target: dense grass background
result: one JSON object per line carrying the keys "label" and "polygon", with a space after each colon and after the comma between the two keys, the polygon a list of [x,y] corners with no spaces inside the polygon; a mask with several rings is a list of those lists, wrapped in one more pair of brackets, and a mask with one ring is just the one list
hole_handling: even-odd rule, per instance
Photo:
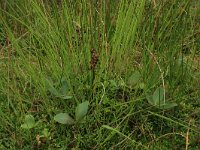
{"label": "dense grass background", "polygon": [[[83,0],[79,1],[69,0],[65,1],[59,0],[55,1],[39,0],[22,0],[18,1],[9,0],[1,1],[0,8],[0,83],[0,149],[90,149],[198,149],[200,142],[200,117],[200,88],[200,74],[199,70],[200,52],[200,27],[200,2],[189,0],[170,0],[158,1],[142,0],[138,1],[118,0],[114,1],[104,0],[89,1]],[[54,116],[60,112],[67,112],[74,118],[75,108],[80,102],[89,101],[89,111],[83,123],[75,125],[60,125],[53,120]],[[177,103],[176,107],[165,110],[152,106],[147,99],[147,95],[152,94],[159,86],[165,90],[164,97],[167,103]],[[53,84],[57,90],[62,86],[63,80],[67,82],[68,89],[67,94],[72,95],[72,99],[64,100],[57,97],[48,91],[47,80]],[[26,130],[21,127],[27,114],[33,115],[38,124],[32,129]],[[91,51],[94,47],[99,57],[95,69],[91,69],[90,65],[91,59]],[[134,80],[129,79],[134,76]]]}

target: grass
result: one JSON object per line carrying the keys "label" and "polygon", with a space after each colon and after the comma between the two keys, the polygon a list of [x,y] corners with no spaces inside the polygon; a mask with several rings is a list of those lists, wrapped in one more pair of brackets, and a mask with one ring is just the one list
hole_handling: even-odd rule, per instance
{"label": "grass", "polygon": [[[112,149],[184,149],[189,150],[197,149],[200,145],[199,125],[200,121],[199,115],[200,97],[199,47],[200,43],[199,32],[200,34],[199,23],[200,3],[192,0],[179,0],[157,1],[151,0],[113,1],[104,0],[98,1],[45,1],[33,0],[29,1],[23,0],[17,1],[8,0],[0,4],[0,43],[0,69],[0,116],[1,120],[0,129],[0,149]],[[87,114],[82,121],[71,125],[57,123],[54,117],[60,113],[68,113],[71,118],[77,118],[77,107],[89,100],[88,110],[79,111]],[[29,127],[25,126],[26,122],[30,123]]]}

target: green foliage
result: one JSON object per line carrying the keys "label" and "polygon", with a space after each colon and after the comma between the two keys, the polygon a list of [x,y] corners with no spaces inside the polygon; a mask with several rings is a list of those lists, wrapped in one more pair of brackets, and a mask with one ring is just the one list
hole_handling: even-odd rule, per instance
{"label": "green foliage", "polygon": [[171,103],[165,102],[165,95],[164,91],[165,92],[164,88],[160,87],[158,87],[153,94],[154,95],[147,95],[147,99],[150,104],[159,108],[164,109],[169,109],[174,107],[178,105],[175,103]]}
{"label": "green foliage", "polygon": [[141,81],[141,74],[137,71],[136,71],[129,77],[128,81],[128,85],[133,86],[141,82],[140,79]]}
{"label": "green foliage", "polygon": [[66,113],[60,113],[58,114],[54,117],[54,119],[55,121],[61,123],[62,124],[66,124],[71,125],[75,123],[75,121]]}
{"label": "green foliage", "polygon": [[[88,107],[89,103],[90,102],[86,101],[80,104],[78,104],[78,106],[76,108],[75,114],[76,118],[76,121],[77,123],[81,122],[86,115],[88,111]],[[58,114],[54,117],[54,119],[57,123],[58,122],[62,124],[66,124],[70,125],[75,124],[74,118],[73,120],[67,113],[60,113]]]}
{"label": "green foliage", "polygon": [[62,79],[61,85],[60,89],[57,90],[54,86],[52,82],[48,80],[46,80],[46,87],[51,93],[52,94],[57,97],[61,98],[62,99],[70,99],[73,97],[69,95],[68,94],[68,89],[69,91],[68,87],[68,83],[64,80]]}
{"label": "green foliage", "polygon": [[75,113],[76,119],[76,121],[79,122],[84,118],[88,111],[88,107],[89,103],[90,102],[86,101],[80,104],[78,104],[78,107],[77,105]]}
{"label": "green foliage", "polygon": [[31,115],[26,115],[24,120],[24,124],[21,125],[21,128],[28,129],[34,128],[36,125],[36,123],[34,117]]}
{"label": "green foliage", "polygon": [[[198,149],[199,126],[200,122],[199,113],[200,102],[199,83],[200,76],[199,69],[199,20],[198,16],[200,8],[197,1],[193,0],[151,0],[147,1],[143,0],[87,1],[61,0],[51,1],[43,0],[19,1],[7,0],[0,3],[0,109],[1,122],[0,127],[0,149],[134,149],[186,149]],[[91,70],[91,63],[96,63],[95,69]],[[93,48],[97,53],[92,52]],[[185,138],[189,140],[187,144]],[[61,125],[55,122],[67,125]]]}

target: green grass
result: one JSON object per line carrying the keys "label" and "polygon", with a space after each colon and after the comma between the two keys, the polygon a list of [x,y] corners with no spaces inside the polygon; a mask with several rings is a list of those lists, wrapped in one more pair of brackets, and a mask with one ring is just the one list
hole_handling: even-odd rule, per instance
{"label": "green grass", "polygon": [[[199,14],[200,10],[200,3],[192,0],[175,0],[161,1],[147,0],[135,1],[121,0],[111,1],[107,0],[97,1],[75,1],[71,0],[59,1],[24,0],[18,1],[8,0],[0,4],[0,109],[0,149],[28,149],[121,149],[177,149],[196,150],[200,144],[200,108],[200,75],[199,68],[200,55],[199,51],[200,40],[199,36],[200,30]],[[53,118],[60,113],[67,113],[73,118],[77,118],[77,107],[84,101],[89,101],[89,108],[83,121],[70,125],[57,123]],[[27,116],[32,115],[34,120],[28,120],[34,124],[30,129],[23,128]],[[96,62],[91,52],[94,47],[98,58]],[[58,92],[70,97],[63,99]],[[172,106],[168,109],[163,109],[164,106]],[[85,113],[86,109],[81,111]]]}

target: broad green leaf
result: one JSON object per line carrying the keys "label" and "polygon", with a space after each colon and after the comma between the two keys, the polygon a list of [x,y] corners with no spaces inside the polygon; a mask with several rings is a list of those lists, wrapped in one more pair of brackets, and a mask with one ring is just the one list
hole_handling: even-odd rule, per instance
{"label": "broad green leaf", "polygon": [[139,72],[137,71],[136,71],[129,77],[128,81],[128,85],[133,86],[139,83],[141,78],[141,76]]}
{"label": "broad green leaf", "polygon": [[66,95],[62,95],[64,96],[60,96],[60,98],[65,99],[70,99],[74,96]]}
{"label": "broad green leaf", "polygon": [[52,81],[51,81],[47,79],[46,80],[46,85],[47,89],[51,92],[50,93],[57,97],[61,98],[62,99],[70,99],[73,97],[69,95],[66,95],[68,90],[68,85],[66,81],[64,80],[60,81],[62,82],[62,86],[61,86],[60,90],[58,90],[55,88],[54,87]]}
{"label": "broad green leaf", "polygon": [[62,124],[66,124],[71,125],[75,123],[74,119],[73,119],[66,113],[61,113],[57,114],[54,118],[54,119],[57,123],[58,122]]}
{"label": "broad green leaf", "polygon": [[36,124],[35,121],[34,117],[31,115],[26,115],[25,117],[24,124],[21,125],[22,128],[26,129],[30,129],[34,127],[35,127]]}
{"label": "broad green leaf", "polygon": [[52,94],[55,96],[60,97],[61,94],[59,92],[56,88],[54,88],[53,84],[50,80],[46,79],[46,87],[51,93]]}
{"label": "broad green leaf", "polygon": [[[174,107],[178,105],[175,103],[170,103],[160,104],[160,105],[155,103],[154,99],[153,101],[153,96],[151,95],[147,95],[146,97],[149,103],[154,106],[161,109],[169,109]],[[162,101],[162,103],[163,103],[163,102]]]}
{"label": "broad green leaf", "polygon": [[158,87],[155,91],[152,98],[154,99],[152,99],[155,106],[156,104],[157,106],[165,104],[164,103],[164,89],[160,87]]}
{"label": "broad green leaf", "polygon": [[64,81],[61,81],[61,85],[60,92],[63,96],[64,95],[68,92],[69,89],[68,84],[66,80],[62,80]]}
{"label": "broad green leaf", "polygon": [[48,89],[51,93],[52,94],[55,96],[60,97],[61,95],[58,91],[58,90],[53,87],[52,87]]}
{"label": "broad green leaf", "polygon": [[170,109],[178,105],[175,103],[165,103],[165,104],[160,106],[159,108],[164,109]]}
{"label": "broad green leaf", "polygon": [[149,103],[154,106],[156,105],[153,100],[153,96],[151,95],[146,95],[146,97]]}
{"label": "broad green leaf", "polygon": [[77,106],[76,109],[75,116],[76,114],[76,121],[78,121],[78,122],[82,120],[84,118],[88,111],[88,107],[89,103],[90,102],[86,101],[82,103]]}

